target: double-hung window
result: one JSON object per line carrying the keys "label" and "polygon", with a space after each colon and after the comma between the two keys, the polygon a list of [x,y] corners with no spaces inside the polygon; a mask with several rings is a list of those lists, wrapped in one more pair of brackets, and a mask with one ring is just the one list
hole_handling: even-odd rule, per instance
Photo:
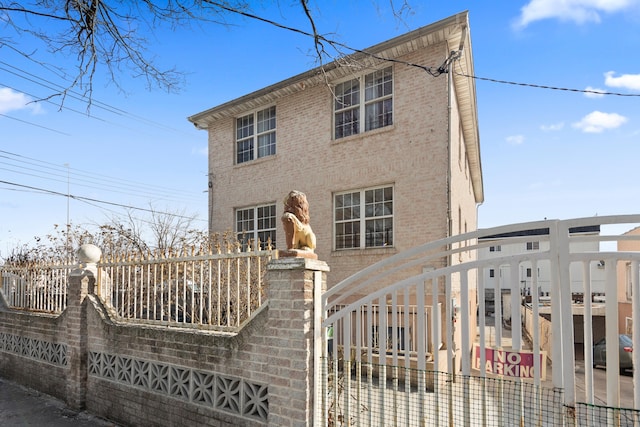
{"label": "double-hung window", "polygon": [[270,238],[273,247],[275,247],[276,241],[276,204],[271,204],[239,209],[236,210],[236,234],[237,238],[242,244],[244,249],[251,239],[253,247],[259,239],[262,249],[266,248],[267,243]]}
{"label": "double-hung window", "polygon": [[334,194],[334,226],[335,250],[345,249],[393,246],[393,186],[388,186]]}
{"label": "double-hung window", "polygon": [[276,107],[273,106],[266,109],[255,112],[236,119],[236,163],[238,164],[271,155],[275,155],[276,151]]}
{"label": "double-hung window", "polygon": [[[393,121],[393,70],[391,66],[364,75],[360,77],[339,83],[335,86],[334,95],[334,138],[337,139],[391,125]],[[363,83],[365,90],[360,90]]]}

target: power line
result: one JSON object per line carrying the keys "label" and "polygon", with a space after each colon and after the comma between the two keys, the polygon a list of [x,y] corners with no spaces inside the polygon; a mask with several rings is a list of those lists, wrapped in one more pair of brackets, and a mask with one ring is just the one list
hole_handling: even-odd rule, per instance
{"label": "power line", "polygon": [[[137,207],[135,206],[112,202],[91,198],[58,192],[56,191],[25,185],[3,180],[0,180],[1,183],[31,190],[34,190],[53,195],[67,197],[75,200],[92,202],[125,208],[135,210],[143,211],[151,213],[158,213],[158,211],[151,209]],[[193,219],[195,218],[168,212],[159,212],[165,215],[186,219]],[[205,220],[196,219],[199,221],[207,221]]]}
{"label": "power line", "polygon": [[71,136],[70,134],[51,128],[44,126],[31,122],[13,117],[5,114],[0,113],[0,116],[20,122],[36,127],[37,127],[50,131],[67,136]]}
{"label": "power line", "polygon": [[502,84],[512,85],[536,88],[551,90],[574,92],[580,93],[601,95],[605,95],[625,97],[640,97],[640,94],[636,94],[634,93],[628,94],[613,92],[595,90],[581,89],[569,88],[552,86],[536,84],[517,82],[496,79],[469,75],[464,73],[455,71],[455,74],[468,78]]}
{"label": "power line", "polygon": [[[84,103],[89,104],[89,102],[97,107],[113,114],[141,121],[153,126],[158,127],[178,133],[184,134],[185,132],[167,125],[132,113],[115,106],[100,101],[93,98],[90,99],[85,95],[81,93],[67,89],[60,85],[30,72],[0,60],[0,63],[6,67],[0,67],[1,70],[48,89],[56,92],[63,93],[71,98]],[[57,95],[46,97],[40,97],[29,95],[36,99],[51,102],[50,98]],[[58,105],[63,109],[67,109],[74,111],[63,104]],[[25,93],[21,90],[18,91]]]}
{"label": "power line", "polygon": [[[451,54],[440,67],[435,68],[400,60],[393,58],[387,58],[376,55],[365,50],[354,48],[348,45],[329,39],[322,35],[316,33],[312,33],[293,27],[287,26],[278,22],[236,9],[224,5],[214,1],[207,1],[211,4],[227,11],[272,25],[282,29],[300,34],[312,38],[317,42],[326,42],[335,48],[336,46],[383,61],[397,63],[421,69],[433,76],[436,77],[447,71],[447,63],[455,59]],[[606,95],[626,97],[640,97],[640,94],[627,94],[612,92],[569,88],[535,84],[521,83],[503,80],[482,77],[456,72],[456,74],[469,78],[503,84],[524,86],[552,90],[566,91],[602,95]],[[452,53],[462,52],[461,51],[453,52]]]}
{"label": "power line", "polygon": [[[190,200],[198,199],[199,194],[195,193],[186,192],[182,189],[178,189],[117,178],[93,172],[89,172],[78,169],[63,167],[57,164],[29,157],[3,150],[0,150],[0,158],[5,158],[11,161],[14,161],[58,172],[58,174],[36,169],[26,168],[24,169],[45,173],[49,173],[53,176],[65,178],[66,183],[67,172],[72,171],[72,176],[81,178],[86,181],[100,185],[99,189],[103,189],[107,191],[117,191],[112,188],[134,190],[139,189],[137,191],[163,198],[174,197]],[[87,185],[76,183],[73,184],[93,188],[97,188]],[[62,182],[53,178],[43,177],[39,176],[42,178]],[[12,166],[23,167],[5,162],[0,162]],[[105,182],[115,184],[114,186],[104,185]],[[97,178],[103,178],[103,181],[96,181]],[[36,163],[44,164],[42,166]],[[23,172],[13,171],[17,173]]]}

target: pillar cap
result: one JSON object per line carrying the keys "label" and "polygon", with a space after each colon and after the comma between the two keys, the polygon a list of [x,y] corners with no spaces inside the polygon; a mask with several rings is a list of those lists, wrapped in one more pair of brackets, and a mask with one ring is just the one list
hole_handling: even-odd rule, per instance
{"label": "pillar cap", "polygon": [[286,258],[275,259],[271,260],[267,266],[267,270],[295,270],[300,269],[329,272],[330,269],[326,262],[313,259],[297,257],[290,257]]}
{"label": "pillar cap", "polygon": [[99,262],[102,254],[102,252],[100,248],[92,244],[84,244],[80,246],[77,252],[78,259],[81,264],[95,264]]}

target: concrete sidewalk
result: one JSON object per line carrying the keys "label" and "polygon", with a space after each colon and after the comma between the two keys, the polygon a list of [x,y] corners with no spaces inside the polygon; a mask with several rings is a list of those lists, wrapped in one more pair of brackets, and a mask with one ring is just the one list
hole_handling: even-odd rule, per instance
{"label": "concrete sidewalk", "polygon": [[65,403],[50,396],[22,386],[0,377],[0,425],[10,427],[34,426],[61,427],[116,427],[118,425],[84,412],[75,411],[66,407]]}

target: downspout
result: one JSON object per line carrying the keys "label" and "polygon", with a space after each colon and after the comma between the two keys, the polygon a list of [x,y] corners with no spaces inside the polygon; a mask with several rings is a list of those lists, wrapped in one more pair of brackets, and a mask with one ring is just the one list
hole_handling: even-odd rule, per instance
{"label": "downspout", "polygon": [[208,234],[211,235],[213,228],[213,212],[214,192],[213,194],[214,189],[214,185],[213,181],[214,179],[213,175],[209,170],[208,177]]}
{"label": "downspout", "polygon": [[[446,189],[448,202],[447,203],[447,238],[453,236],[452,200],[451,187],[452,172],[451,171],[451,147],[452,143],[451,120],[452,101],[451,98],[451,86],[452,78],[448,65],[447,67],[447,146],[447,176]],[[451,266],[453,259],[452,254],[448,254],[447,266]],[[449,251],[451,248],[451,244],[449,244]]]}

